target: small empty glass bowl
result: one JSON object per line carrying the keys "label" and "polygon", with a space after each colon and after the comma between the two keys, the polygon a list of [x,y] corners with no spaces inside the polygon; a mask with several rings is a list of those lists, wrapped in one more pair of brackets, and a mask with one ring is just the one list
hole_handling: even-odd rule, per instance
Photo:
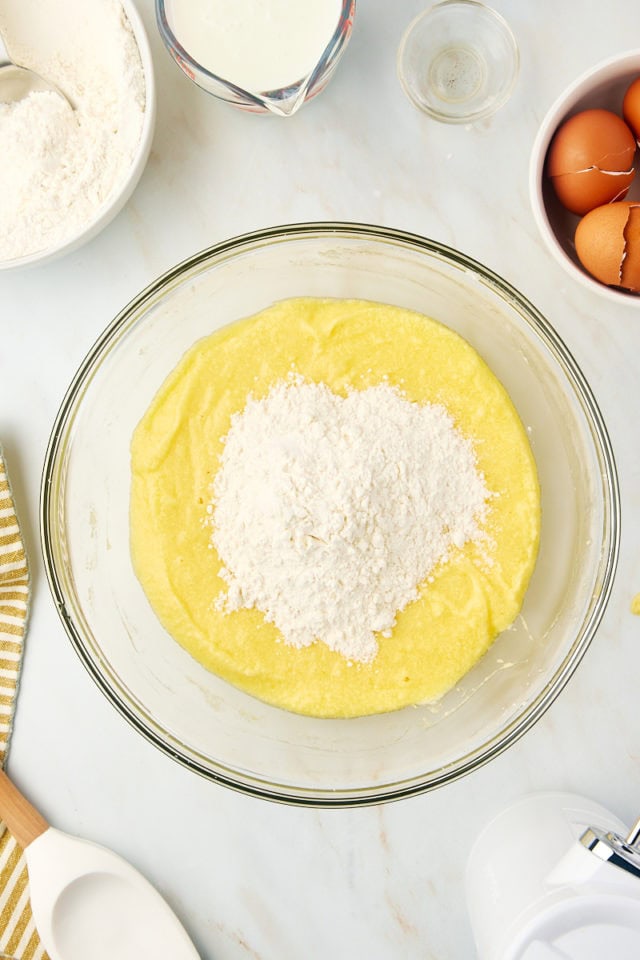
{"label": "small empty glass bowl", "polygon": [[515,85],[519,68],[519,54],[516,41],[508,24],[497,12],[475,0],[444,0],[421,13],[409,26],[401,42],[398,53],[398,76],[405,92],[413,104],[437,120],[450,123],[468,123],[491,115],[507,101]]}

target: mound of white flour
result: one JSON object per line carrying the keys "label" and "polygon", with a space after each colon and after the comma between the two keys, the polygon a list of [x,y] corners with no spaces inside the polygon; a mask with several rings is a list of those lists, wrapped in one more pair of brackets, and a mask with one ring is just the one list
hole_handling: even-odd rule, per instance
{"label": "mound of white flour", "polygon": [[295,377],[275,384],[264,399],[249,398],[244,410],[232,418],[208,509],[213,543],[224,566],[220,573],[229,588],[216,602],[225,612],[256,607],[279,629],[285,641],[300,648],[319,640],[352,661],[369,662],[377,652],[376,632],[386,635],[395,624],[396,614],[418,597],[418,588],[438,563],[448,558],[452,547],[462,547],[467,541],[481,539],[490,494],[479,471],[471,441],[460,434],[444,406],[408,402],[399,391],[385,383],[341,397],[324,385]]}
{"label": "mound of white flour", "polygon": [[0,7],[0,25],[9,50],[16,62],[32,68],[58,86],[73,102],[75,111],[56,93],[38,92],[15,104],[0,104],[0,211],[3,219],[0,235],[0,260],[9,260],[59,246],[92,222],[127,174],[140,139],[145,109],[144,76],[137,45],[120,3],[115,0],[16,0]]}

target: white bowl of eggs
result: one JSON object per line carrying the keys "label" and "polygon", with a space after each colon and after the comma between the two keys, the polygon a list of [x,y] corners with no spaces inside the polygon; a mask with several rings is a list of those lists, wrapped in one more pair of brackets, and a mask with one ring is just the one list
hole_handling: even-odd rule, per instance
{"label": "white bowl of eggs", "polygon": [[530,194],[534,217],[549,250],[570,275],[589,288],[613,300],[640,304],[640,177],[636,175],[637,153],[640,140],[640,50],[636,49],[603,61],[579,77],[551,106],[540,128],[533,146],[530,168]]}

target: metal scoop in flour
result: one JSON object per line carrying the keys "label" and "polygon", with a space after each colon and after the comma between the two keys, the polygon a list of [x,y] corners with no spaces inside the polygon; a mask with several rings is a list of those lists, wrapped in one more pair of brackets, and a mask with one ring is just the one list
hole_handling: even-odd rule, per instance
{"label": "metal scoop in flour", "polygon": [[4,772],[0,771],[0,815],[19,844],[23,847],[28,870],[32,912],[40,938],[51,960],[139,960],[144,957],[169,957],[173,960],[199,960],[198,954],[177,918],[164,900],[145,878],[123,859],[105,848],[54,829],[14,786]]}
{"label": "metal scoop in flour", "polygon": [[55,93],[68,102],[73,110],[73,106],[65,95],[52,83],[46,80],[34,71],[16,64],[8,54],[2,35],[0,33],[0,103],[10,103],[19,101],[26,98],[30,93],[47,91]]}

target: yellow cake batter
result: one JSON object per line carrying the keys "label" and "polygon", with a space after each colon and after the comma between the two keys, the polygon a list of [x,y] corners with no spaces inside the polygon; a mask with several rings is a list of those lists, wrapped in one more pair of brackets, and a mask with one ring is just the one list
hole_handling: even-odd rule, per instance
{"label": "yellow cake batter", "polygon": [[[504,388],[469,344],[443,325],[411,311],[363,301],[301,299],[284,301],[253,317],[225,327],[195,344],[164,383],[135,432],[132,443],[131,545],[135,571],[160,621],[176,641],[213,672],[260,699],[289,710],[320,717],[348,717],[383,712],[438,698],[471,668],[518,613],[535,562],[540,526],[539,491],[535,465],[525,432]],[[492,495],[486,529],[492,546],[487,564],[487,546],[469,543],[434,571],[433,581],[422,586],[419,599],[402,610],[390,637],[379,637],[379,652],[371,664],[352,664],[320,642],[301,649],[282,643],[276,628],[254,609],[224,614],[213,602],[226,587],[204,518],[231,414],[243,410],[249,393],[264,397],[275,382],[285,379],[292,369],[340,394],[374,385],[386,378],[412,401],[444,404],[461,432],[474,441],[478,466]]]}

